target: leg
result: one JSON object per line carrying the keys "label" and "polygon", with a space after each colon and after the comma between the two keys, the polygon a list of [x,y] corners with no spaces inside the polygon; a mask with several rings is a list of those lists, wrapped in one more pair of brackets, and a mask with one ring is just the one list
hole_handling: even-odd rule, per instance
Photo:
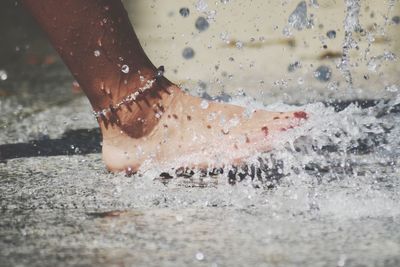
{"label": "leg", "polygon": [[[119,101],[129,93],[140,87],[140,76],[147,80],[154,75],[156,69],[145,54],[133,30],[126,12],[120,1],[106,0],[90,0],[86,1],[74,0],[46,0],[42,1],[30,0],[23,0],[24,4],[33,15],[47,34],[53,45],[77,80],[89,99],[94,110],[101,110]],[[151,126],[145,129],[139,126],[131,127],[132,119],[121,115],[117,121],[114,115],[112,120],[102,120],[107,129],[109,122],[113,124],[119,123],[121,127],[125,127],[126,132],[133,136],[138,137],[151,130]],[[141,108],[146,114],[156,99],[148,98],[149,103],[142,103]],[[152,91],[160,91],[159,94],[163,94],[159,86]],[[168,86],[168,81],[162,81],[164,87]]]}
{"label": "leg", "polygon": [[[299,124],[306,116],[305,112],[285,113],[274,113],[263,111],[256,111],[250,116],[246,116],[243,108],[231,105],[215,103],[204,103],[201,99],[184,94],[180,89],[163,77],[154,79],[157,70],[145,54],[134,32],[122,3],[117,0],[23,0],[24,4],[31,12],[48,35],[52,43],[79,83],[89,99],[94,111],[109,110],[97,119],[103,135],[103,158],[108,168],[113,171],[128,169],[135,171],[144,161],[149,160],[162,164],[170,163],[182,165],[203,167],[208,164],[224,164],[236,162],[257,152],[271,149],[275,133],[286,130]],[[145,87],[147,82],[156,81],[145,91],[140,93],[134,101],[125,101],[128,96],[140,91]]]}

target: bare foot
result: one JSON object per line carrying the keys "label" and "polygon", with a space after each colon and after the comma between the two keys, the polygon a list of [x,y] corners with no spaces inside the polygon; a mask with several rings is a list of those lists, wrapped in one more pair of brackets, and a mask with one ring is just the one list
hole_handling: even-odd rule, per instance
{"label": "bare foot", "polygon": [[275,138],[279,133],[297,125],[308,116],[303,112],[275,113],[259,110],[247,117],[243,108],[237,106],[203,101],[199,98],[188,96],[162,76],[162,69],[156,69],[145,53],[132,27],[127,13],[121,1],[82,1],[78,0],[58,1],[47,1],[23,0],[24,6],[32,13],[49,37],[54,46],[87,96],[98,119],[103,136],[103,158],[109,170],[114,171],[128,170],[134,173],[146,160],[158,165],[167,165],[177,167],[222,167],[226,164],[236,164],[255,153],[269,150],[273,148]]}
{"label": "bare foot", "polygon": [[[105,125],[100,123],[103,135],[103,158],[108,169],[112,171],[125,171],[136,172],[144,162],[148,161],[159,166],[189,167],[202,168],[210,166],[217,167],[222,167],[228,164],[237,164],[256,153],[268,151],[273,148],[275,138],[282,132],[299,125],[308,115],[304,112],[269,112],[262,110],[254,111],[251,115],[247,115],[244,108],[233,105],[207,101],[183,93],[178,87],[170,85],[163,96],[153,106],[152,118],[142,116],[140,112],[125,111],[124,116],[131,116],[129,123],[122,126],[112,125]],[[137,132],[141,125],[145,125],[145,129],[140,130],[141,135],[131,133]],[[137,104],[133,104],[132,109],[138,109]]]}

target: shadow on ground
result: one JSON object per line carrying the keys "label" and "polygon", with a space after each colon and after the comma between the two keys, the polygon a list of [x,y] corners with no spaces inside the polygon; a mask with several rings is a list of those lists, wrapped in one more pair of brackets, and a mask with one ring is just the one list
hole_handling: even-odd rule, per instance
{"label": "shadow on ground", "polygon": [[4,161],[15,158],[28,157],[38,157],[64,155],[99,153],[101,152],[101,135],[99,129],[80,129],[68,131],[60,138],[58,139],[35,140],[28,143],[5,144],[0,146],[0,161]]}

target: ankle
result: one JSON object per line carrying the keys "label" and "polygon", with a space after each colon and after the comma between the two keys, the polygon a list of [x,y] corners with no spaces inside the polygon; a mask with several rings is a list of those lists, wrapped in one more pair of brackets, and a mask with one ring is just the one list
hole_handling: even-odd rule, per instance
{"label": "ankle", "polygon": [[[163,77],[153,80],[143,80],[141,84],[151,84],[150,88],[143,90],[143,87],[135,88],[135,90],[127,91],[127,96],[122,98],[117,104],[104,110],[107,110],[107,115],[101,116],[97,118],[103,132],[103,136],[108,133],[122,133],[130,137],[136,138],[140,138],[149,134],[154,128],[165,112],[166,112],[176,95],[180,93],[180,89]],[[125,99],[129,99],[131,95],[136,97],[128,101],[122,101]]]}
{"label": "ankle", "polygon": [[[164,71],[164,67],[162,66],[155,71],[149,73],[151,74],[142,74],[141,71],[129,75],[129,79],[127,78],[119,77],[118,84],[112,85],[113,91],[111,91],[110,86],[112,83],[111,81],[107,82],[107,86],[104,81],[100,82],[100,90],[102,94],[102,101],[99,101],[100,106],[93,109],[93,113],[96,118],[102,117],[106,117],[115,110],[122,108],[123,106],[127,106],[133,102],[138,101],[144,94],[148,90],[154,90],[153,85],[155,88],[155,83],[159,81],[163,76]],[[128,69],[127,71],[129,72],[129,67],[125,65]],[[123,78],[123,84],[120,83]]]}

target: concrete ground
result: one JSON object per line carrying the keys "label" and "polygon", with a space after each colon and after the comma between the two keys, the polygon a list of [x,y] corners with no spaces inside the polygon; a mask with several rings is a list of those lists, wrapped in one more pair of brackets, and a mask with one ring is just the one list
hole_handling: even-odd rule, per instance
{"label": "concrete ground", "polygon": [[[325,51],[331,51],[333,56],[340,52],[343,35],[341,23],[344,17],[342,1],[319,1],[319,8],[308,7],[309,18],[314,13],[314,28],[294,31],[291,37],[283,36],[282,30],[297,1],[285,1],[208,1],[209,7],[204,11],[210,16],[217,12],[208,29],[200,33],[194,27],[195,20],[205,12],[196,10],[194,1],[139,0],[125,2],[138,30],[139,37],[154,62],[166,66],[168,78],[183,83],[194,94],[206,92],[214,96],[221,90],[234,95],[242,87],[244,92],[281,110],[295,108],[278,102],[303,103],[358,97],[356,102],[325,105],[319,102],[300,107],[314,116],[296,134],[301,137],[273,152],[274,157],[282,162],[284,177],[270,186],[249,177],[231,186],[226,175],[203,178],[198,174],[188,178],[181,177],[167,181],[160,179],[158,168],[131,177],[107,173],[101,160],[101,141],[96,122],[90,113],[88,102],[81,92],[72,86],[73,79],[32,19],[13,1],[0,1],[0,197],[0,266],[279,266],[305,266],[396,267],[400,265],[400,183],[399,179],[400,151],[400,99],[393,85],[398,85],[398,62],[378,57],[375,71],[365,69],[366,62],[386,51],[398,52],[398,25],[391,19],[399,14],[399,0],[390,14],[384,37],[378,34],[366,61],[358,59],[365,50],[365,37],[360,36],[360,51],[352,50],[352,62],[360,65],[352,67],[355,89],[347,90],[341,74],[335,68],[335,59],[317,59]],[[374,21],[382,27],[382,16],[388,10],[387,1],[362,1],[362,25],[367,29]],[[318,81],[312,74],[319,65],[328,65],[332,70],[332,78],[325,82]],[[184,47],[192,47],[196,54],[188,61],[181,56]],[[184,18],[177,13],[183,5],[190,9],[190,15]],[[338,34],[335,39],[326,39],[326,31],[334,28]],[[289,74],[288,65],[296,61],[300,62]],[[341,81],[341,86],[337,90],[333,88],[333,81]],[[239,49],[233,40],[243,41],[243,47]],[[358,98],[370,98],[374,101],[362,101]],[[382,98],[392,99],[385,103]]]}

